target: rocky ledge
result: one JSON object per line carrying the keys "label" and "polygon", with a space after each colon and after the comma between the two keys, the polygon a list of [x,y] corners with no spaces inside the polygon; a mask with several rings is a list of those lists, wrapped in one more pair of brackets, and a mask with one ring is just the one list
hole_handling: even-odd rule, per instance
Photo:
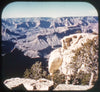
{"label": "rocky ledge", "polygon": [[76,91],[74,90],[78,91],[79,90],[87,90],[93,87],[93,85],[89,86],[90,85],[83,85],[85,86],[81,85],[76,85],[68,84],[70,85],[64,84],[60,84],[53,90],[56,91],[61,90],[65,91],[69,90],[73,91],[72,90]]}
{"label": "rocky ledge", "polygon": [[46,79],[42,78],[38,80],[31,79],[25,78],[21,78],[17,77],[15,78],[7,79],[4,81],[4,85],[8,88],[12,90],[15,88],[20,87],[18,86],[23,85],[26,90],[29,91],[42,91],[55,90],[53,91],[62,90],[87,90],[93,87],[93,85],[89,86],[90,85],[83,85],[85,86],[81,85],[74,85],[68,84],[70,85],[65,84],[61,84],[57,85],[57,86],[54,90],[53,88],[54,82]]}
{"label": "rocky ledge", "polygon": [[17,77],[15,78],[7,79],[4,81],[4,85],[8,88],[12,90],[12,89],[17,87],[21,85],[23,85],[26,90],[28,91],[39,90],[39,91],[42,90],[42,91],[45,90],[43,91],[50,90],[51,89],[53,85],[53,81],[52,81],[42,78],[38,80],[31,79],[25,78],[21,78]]}

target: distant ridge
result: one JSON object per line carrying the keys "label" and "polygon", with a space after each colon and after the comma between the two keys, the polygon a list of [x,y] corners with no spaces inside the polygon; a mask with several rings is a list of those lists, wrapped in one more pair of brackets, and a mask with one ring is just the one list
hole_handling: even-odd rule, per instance
{"label": "distant ridge", "polygon": [[[49,54],[50,54],[50,50],[56,49],[57,48],[61,46],[61,44],[60,40],[65,36],[67,36],[71,34],[80,33],[94,33],[98,34],[98,17],[96,16],[79,16],[81,17],[75,16],[77,17],[60,17],[56,18],[46,17],[40,17],[22,18],[7,18],[2,19],[2,28],[1,33],[2,37],[2,41],[10,41],[15,44],[14,45],[13,48],[11,47],[6,46],[8,45],[1,43],[3,44],[2,47],[2,49],[4,45],[10,50],[6,51],[3,50],[3,53],[7,54],[5,53],[11,52],[11,49],[15,48],[19,49],[24,55],[29,57],[31,58],[40,57],[44,58],[48,58]],[[48,49],[49,51],[46,54],[46,52]]]}

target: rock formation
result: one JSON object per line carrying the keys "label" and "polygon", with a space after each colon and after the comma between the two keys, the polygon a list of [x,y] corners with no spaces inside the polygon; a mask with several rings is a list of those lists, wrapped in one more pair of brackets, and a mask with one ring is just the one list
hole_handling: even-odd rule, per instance
{"label": "rock formation", "polygon": [[28,91],[39,90],[37,91],[43,90],[41,91],[45,90],[45,91],[50,89],[51,86],[52,88],[53,83],[54,82],[43,78],[42,78],[38,80],[31,79],[25,78],[21,78],[17,77],[17,78],[6,79],[4,82],[4,83],[6,86],[7,87],[10,89],[12,89],[18,86],[23,84],[23,85],[26,89]]}
{"label": "rock formation", "polygon": [[[90,71],[93,71],[91,70],[92,69],[88,70],[89,68],[88,63],[83,60],[83,61],[78,60],[74,62],[73,57],[75,57],[76,56],[75,51],[77,51],[77,49],[82,48],[82,46],[88,42],[90,40],[94,40],[96,38],[97,41],[98,36],[93,34],[82,33],[80,34],[75,34],[67,36],[66,36],[61,40],[62,44],[62,47],[55,50],[51,52],[49,60],[49,65],[48,63],[49,67],[49,72],[52,74],[55,70],[59,69],[61,73],[65,74],[67,76],[67,80],[70,80],[70,76],[74,76],[75,74],[81,72],[79,71],[84,71],[82,72],[86,73]],[[65,82],[68,84],[68,81]],[[91,53],[93,53],[92,51],[91,49]],[[87,53],[83,53],[84,55]],[[97,61],[94,62],[97,63]],[[97,69],[97,64],[96,67]],[[89,57],[88,55],[87,57]],[[81,58],[80,56],[79,58]],[[94,42],[95,44],[95,41]]]}
{"label": "rock formation", "polygon": [[63,58],[61,54],[61,48],[57,49],[51,52],[51,55],[49,59],[49,67],[48,65],[49,69],[50,74],[51,74],[55,71],[53,70],[57,70],[61,65],[63,60]]}
{"label": "rock formation", "polygon": [[87,90],[93,87],[93,85],[90,86],[86,85],[85,86],[79,85],[73,85],[75,86],[72,85],[60,84],[53,90],[55,91],[59,91],[60,90],[65,91],[69,91],[67,90],[74,91],[72,90],[77,91],[81,91],[79,90],[83,91],[81,90]]}
{"label": "rock formation", "polygon": [[[15,90],[16,92],[18,90],[23,91],[27,91],[25,90],[30,91],[46,91],[51,90],[56,91],[61,90],[65,91],[70,90],[85,90],[89,89],[93,87],[93,85],[84,85],[86,86],[80,85],[74,85],[70,84],[70,85],[65,84],[61,84],[57,85],[57,87],[53,89],[54,88],[52,88],[54,84],[53,81],[52,81],[42,78],[36,81],[37,80],[24,78],[15,77],[17,78],[6,79],[4,82],[5,86],[11,90]],[[20,89],[20,85],[21,87],[24,89]]]}
{"label": "rock formation", "polygon": [[[98,16],[92,17],[94,16],[88,16],[86,17],[64,17],[54,18],[42,17],[24,18],[10,18],[2,19],[1,36],[2,34],[2,46],[3,50],[2,51],[2,55],[6,55],[6,54],[11,52],[13,48],[17,48],[19,50],[24,53],[24,55],[29,57],[31,58],[35,58],[40,57],[48,58],[49,53],[50,55],[49,51],[51,51],[51,50],[61,46],[60,39],[71,34],[80,33],[78,32],[87,33],[91,33],[93,32],[98,33]],[[10,45],[8,44],[11,43]],[[45,50],[47,51],[44,51]]]}
{"label": "rock formation", "polygon": [[[90,88],[93,87],[93,82],[95,83],[97,79],[98,73],[98,49],[97,51],[98,45],[98,35],[96,35],[88,33],[81,33],[79,34],[75,34],[64,37],[61,41],[62,43],[62,47],[58,48],[51,52],[48,64],[49,71],[51,75],[56,71],[54,70],[60,70],[60,73],[65,75],[66,82],[65,83],[67,84],[61,84],[57,85],[57,87],[53,90],[72,90],[70,89],[77,90],[85,90]],[[12,78],[4,81],[4,84],[10,89],[12,89],[19,86],[19,85],[23,85],[26,89],[26,90],[30,91],[39,90],[37,91],[43,90],[49,90],[54,86],[54,82],[53,81],[42,78],[41,78],[37,80],[25,78]],[[80,85],[78,79],[81,80],[80,84],[85,84],[85,86]],[[69,83],[69,82],[71,79],[72,81],[73,82]],[[72,77],[75,78],[72,80]],[[88,80],[85,79],[85,77],[88,79]],[[84,77],[84,80],[81,79],[83,79]],[[88,78],[87,76],[88,74]],[[85,83],[84,81],[85,80]],[[87,84],[86,82],[87,81]],[[78,85],[75,85],[76,84]]]}

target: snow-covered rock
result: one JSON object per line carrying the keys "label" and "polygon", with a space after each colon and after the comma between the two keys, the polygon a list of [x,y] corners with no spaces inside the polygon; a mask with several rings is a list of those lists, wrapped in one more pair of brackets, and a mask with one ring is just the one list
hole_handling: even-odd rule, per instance
{"label": "snow-covered rock", "polygon": [[6,79],[4,82],[5,86],[9,88],[10,89],[16,88],[18,86],[22,84],[23,84],[23,86],[27,89],[25,90],[30,91],[39,90],[37,91],[41,90],[45,90],[45,91],[49,90],[49,88],[53,86],[53,81],[52,81],[42,78],[38,80],[31,79],[25,78],[13,78],[9,79]]}

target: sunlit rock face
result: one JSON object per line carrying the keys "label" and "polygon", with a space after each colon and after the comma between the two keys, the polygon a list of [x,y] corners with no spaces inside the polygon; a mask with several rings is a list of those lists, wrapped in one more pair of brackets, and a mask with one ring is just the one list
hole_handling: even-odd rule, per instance
{"label": "sunlit rock face", "polygon": [[81,85],[73,85],[75,86],[72,85],[61,84],[57,85],[57,87],[53,90],[55,91],[59,91],[60,90],[65,91],[69,90],[67,91],[71,90],[72,92],[73,90],[78,91],[83,90],[87,90],[93,87],[93,85],[90,86],[86,85],[85,86]]}
{"label": "sunlit rock face", "polygon": [[94,35],[89,33],[78,33],[80,34],[75,34],[67,36],[66,36],[61,40],[62,42],[62,49],[63,47],[66,51],[66,49],[68,50],[71,49],[69,50],[74,50],[82,46],[82,44],[86,43],[88,39],[92,39],[98,35]]}
{"label": "sunlit rock face", "polygon": [[48,80],[43,78],[41,78],[38,80],[30,79],[26,78],[22,78],[16,77],[17,78],[6,79],[4,82],[5,86],[10,89],[13,90],[13,88],[15,88],[21,85],[23,85],[26,90],[29,91],[37,91],[35,90],[40,91],[45,91],[49,90],[49,88],[53,85],[53,81]]}
{"label": "sunlit rock face", "polygon": [[[63,59],[62,66],[61,65],[61,70],[59,70],[65,74],[69,75],[73,74],[72,75],[75,73],[76,69],[73,67],[75,67],[73,63],[74,63],[73,60],[74,55],[75,57],[75,52],[73,51],[77,50],[77,49],[82,47],[82,44],[85,44],[89,39],[92,40],[96,37],[98,36],[96,35],[91,34],[87,34],[81,33],[83,34],[77,34],[71,35],[67,37],[64,37],[62,40],[62,49],[64,49],[63,52],[63,57],[62,55]],[[85,72],[86,68],[85,66],[83,70],[82,68],[82,72],[84,70]],[[86,65],[82,65],[82,67],[84,66]],[[81,60],[80,63],[82,62]]]}
{"label": "sunlit rock face", "polygon": [[48,65],[50,74],[51,74],[55,71],[53,70],[57,70],[61,65],[63,60],[62,54],[61,51],[62,53],[61,48],[57,49],[51,52],[49,60],[49,67]]}
{"label": "sunlit rock face", "polygon": [[12,89],[22,84],[23,84],[24,87],[28,90],[33,90],[33,85],[32,84],[36,83],[36,80],[32,79],[28,79],[16,77],[17,78],[13,78],[7,79],[5,80],[4,83],[7,88]]}
{"label": "sunlit rock face", "polygon": [[[89,63],[81,61],[79,61],[75,62],[77,61],[74,62],[73,57],[76,55],[75,52],[77,49],[82,48],[83,44],[87,43],[90,39],[91,40],[95,39],[98,40],[97,37],[98,39],[98,36],[90,33],[78,33],[80,34],[75,34],[67,36],[66,36],[61,40],[62,44],[62,47],[55,50],[51,52],[49,60],[49,65],[48,63],[49,67],[49,72],[52,74],[54,71],[55,70],[59,69],[61,73],[62,73],[69,76],[72,75],[76,74],[74,73],[79,73],[80,71],[84,71],[86,73],[88,70],[89,72],[88,68],[89,67],[85,65]],[[75,64],[78,63],[79,67],[77,68],[76,68]],[[85,52],[84,54],[86,54]]]}

